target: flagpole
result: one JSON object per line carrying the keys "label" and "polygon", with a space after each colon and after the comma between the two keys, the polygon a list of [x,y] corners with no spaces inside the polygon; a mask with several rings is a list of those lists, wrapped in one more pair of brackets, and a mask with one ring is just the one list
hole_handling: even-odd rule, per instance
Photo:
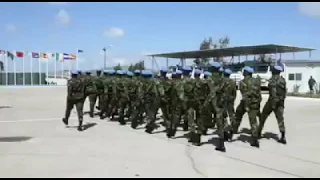
{"label": "flagpole", "polygon": [[[14,85],[17,85],[16,76],[16,67],[15,58],[13,62],[14,64],[13,63],[14,67]],[[15,55],[16,53],[16,51],[13,51],[13,57],[15,57],[14,53]]]}
{"label": "flagpole", "polygon": [[76,54],[76,69],[79,70],[79,64],[78,59],[79,49],[77,49]]}
{"label": "flagpole", "polygon": [[49,54],[51,53],[47,53],[47,61],[46,74],[46,82],[48,86],[49,84],[48,80],[49,76],[48,78],[49,74],[49,62],[50,58]]}
{"label": "flagpole", "polygon": [[23,51],[23,55],[22,59],[23,63],[22,61],[23,71],[23,85],[25,85],[25,64],[24,59],[25,61],[24,55],[25,51]]}
{"label": "flagpole", "polygon": [[31,70],[30,68],[31,74],[31,84],[33,87],[33,64],[32,51],[30,55],[30,52],[28,55],[30,62]]}
{"label": "flagpole", "polygon": [[56,73],[57,69],[57,63],[56,65],[57,61],[56,63],[58,57],[57,54],[58,53],[55,53],[54,66],[55,64],[54,68],[55,68],[54,72],[55,70],[54,75],[55,80],[57,77],[57,71]]}
{"label": "flagpole", "polygon": [[39,54],[38,62],[39,74],[39,85],[42,85],[41,80],[42,79],[41,76],[41,55],[39,51],[38,55]]}
{"label": "flagpole", "polygon": [[4,55],[5,60],[6,64],[5,68],[7,69],[5,70],[6,72],[5,71],[6,75],[6,85],[8,85],[8,62],[7,51]]}
{"label": "flagpole", "polygon": [[[61,56],[62,55],[61,63],[62,75],[62,80],[64,77],[64,58],[63,60],[64,55],[62,54],[58,54]],[[60,60],[60,57],[59,58]]]}

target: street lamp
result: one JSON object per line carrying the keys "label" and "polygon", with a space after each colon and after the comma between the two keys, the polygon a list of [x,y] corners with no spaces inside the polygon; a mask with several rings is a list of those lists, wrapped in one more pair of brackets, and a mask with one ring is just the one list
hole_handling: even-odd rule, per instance
{"label": "street lamp", "polygon": [[103,48],[104,54],[104,69],[106,69],[106,53],[107,49],[114,47],[112,46],[114,45],[110,45],[108,46]]}

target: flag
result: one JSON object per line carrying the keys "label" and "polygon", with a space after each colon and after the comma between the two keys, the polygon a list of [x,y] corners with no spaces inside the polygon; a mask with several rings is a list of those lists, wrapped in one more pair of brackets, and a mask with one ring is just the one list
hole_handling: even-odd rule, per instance
{"label": "flag", "polygon": [[76,58],[76,56],[71,54],[63,53],[63,60],[75,60]]}
{"label": "flag", "polygon": [[64,57],[63,54],[57,53],[55,55],[56,61],[64,62],[62,61],[64,60],[63,57]]}
{"label": "flag", "polygon": [[39,58],[39,53],[36,53],[32,52],[32,58]]}
{"label": "flag", "polygon": [[4,50],[0,50],[0,54],[3,55],[7,54],[6,53],[6,51]]}
{"label": "flag", "polygon": [[83,53],[83,50],[78,49],[78,53]]}
{"label": "flag", "polygon": [[7,57],[10,58],[12,59],[10,60],[14,60],[14,54],[13,54],[8,51],[7,52]]}
{"label": "flag", "polygon": [[23,58],[24,57],[24,53],[22,52],[16,52],[16,57]]}
{"label": "flag", "polygon": [[71,60],[75,60],[76,58],[76,56],[71,54],[70,53],[70,58]]}
{"label": "flag", "polygon": [[42,53],[41,52],[40,57],[44,59],[48,59],[48,55],[46,53]]}

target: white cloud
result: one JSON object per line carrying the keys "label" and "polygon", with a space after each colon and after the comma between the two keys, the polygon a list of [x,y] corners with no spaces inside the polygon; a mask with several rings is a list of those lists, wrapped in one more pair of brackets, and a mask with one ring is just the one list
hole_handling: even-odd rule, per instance
{"label": "white cloud", "polygon": [[68,15],[67,11],[63,10],[61,10],[57,13],[56,18],[58,22],[59,23],[65,25],[69,25],[71,22],[71,18],[69,14]]}
{"label": "white cloud", "polygon": [[298,4],[298,8],[301,13],[308,16],[313,17],[320,17],[320,2],[299,2]]}
{"label": "white cloud", "polygon": [[56,5],[62,5],[68,3],[66,2],[48,2],[49,4]]}
{"label": "white cloud", "polygon": [[123,29],[115,27],[111,28],[110,28],[104,31],[103,35],[106,37],[113,38],[117,37],[121,37],[125,35],[123,34],[125,34]]}
{"label": "white cloud", "polygon": [[16,32],[17,29],[15,25],[11,24],[7,24],[6,27],[6,31],[10,33],[12,33]]}

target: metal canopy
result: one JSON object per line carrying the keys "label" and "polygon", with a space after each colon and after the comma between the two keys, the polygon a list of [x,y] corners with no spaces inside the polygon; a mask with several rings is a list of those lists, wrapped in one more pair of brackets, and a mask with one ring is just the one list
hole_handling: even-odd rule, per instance
{"label": "metal canopy", "polygon": [[315,50],[316,49],[306,48],[302,48],[298,47],[281,45],[271,44],[266,44],[266,45],[244,46],[225,48],[221,49],[203,50],[191,51],[177,52],[169,53],[155,54],[149,55],[147,56],[156,57],[172,58],[185,59],[205,58],[216,57],[229,57],[236,56],[253,55],[266,54],[287,53],[302,52]]}

